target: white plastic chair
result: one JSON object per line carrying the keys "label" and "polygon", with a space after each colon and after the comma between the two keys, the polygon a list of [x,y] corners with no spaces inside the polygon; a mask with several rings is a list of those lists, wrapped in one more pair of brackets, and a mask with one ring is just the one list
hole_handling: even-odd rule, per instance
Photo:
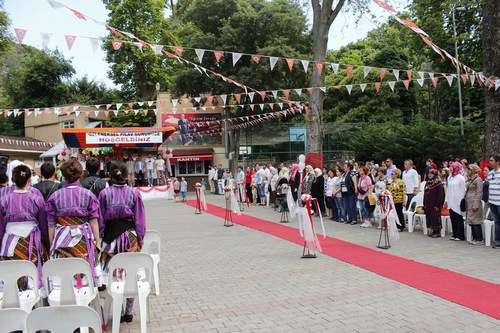
{"label": "white plastic chair", "polygon": [[[491,244],[493,236],[493,230],[495,227],[494,221],[489,219],[488,218],[488,217],[490,213],[490,209],[488,207],[486,214],[485,213],[485,218],[483,222],[484,232],[484,237],[485,245],[487,246],[491,246]],[[494,238],[492,242],[495,242]]]}
{"label": "white plastic chair", "polygon": [[[24,260],[9,260],[5,261],[0,261],[0,280],[3,281],[3,290],[0,294],[0,308],[19,308],[27,312],[31,312],[33,307],[40,299],[40,293],[37,267],[31,262]],[[22,277],[26,277],[31,278],[30,288],[24,291],[18,291],[18,287],[17,280]]]}
{"label": "white plastic chair", "polygon": [[94,310],[86,306],[76,305],[63,305],[65,306],[44,307],[36,309],[27,316],[27,327],[28,333],[35,333],[41,330],[48,330],[52,333],[66,333],[71,332],[80,327],[85,327],[92,328],[95,333],[102,333],[100,316]]}
{"label": "white plastic chair", "polygon": [[21,309],[15,308],[8,309],[0,309],[0,322],[2,326],[2,332],[25,331],[26,329],[26,321],[28,314],[27,312]]}
{"label": "white plastic chair", "polygon": [[[153,259],[146,253],[129,252],[131,253],[120,253],[113,256],[108,265],[109,269],[107,288],[107,294],[105,304],[105,320],[108,319],[111,303],[113,303],[112,333],[119,333],[121,313],[121,310],[124,298],[134,297],[138,297],[139,301],[141,328],[141,333],[147,333],[147,318],[149,319],[149,296],[151,289],[151,273],[153,270]],[[124,270],[123,278],[118,279],[114,278],[115,270],[120,273],[120,269]],[[145,272],[145,276],[140,276],[143,271]]]}
{"label": "white plastic chair", "polygon": [[160,293],[160,284],[159,271],[159,267],[161,248],[161,240],[160,233],[152,230],[148,230],[145,234],[143,242],[142,252],[149,254],[152,258],[154,263],[153,272],[154,281],[155,287],[155,293],[157,297]]}
{"label": "white plastic chair", "polygon": [[410,202],[409,209],[407,210],[403,213],[407,218],[407,224],[408,232],[414,232],[415,222],[414,216],[416,215],[415,211],[411,211],[412,206],[415,210],[417,206],[422,206],[423,204],[423,194],[419,193],[420,194],[415,195]]}
{"label": "white plastic chair", "polygon": [[[87,306],[94,300],[94,308],[97,313],[101,313],[101,308],[98,293],[98,289],[94,285],[91,268],[88,262],[80,258],[61,258],[49,260],[45,263],[42,270],[48,296],[48,302],[50,306],[69,305],[78,305]],[[75,286],[75,275],[83,274],[86,277],[81,279],[87,282],[82,286]],[[49,278],[60,282],[60,287],[48,289],[54,284],[49,282]]]}

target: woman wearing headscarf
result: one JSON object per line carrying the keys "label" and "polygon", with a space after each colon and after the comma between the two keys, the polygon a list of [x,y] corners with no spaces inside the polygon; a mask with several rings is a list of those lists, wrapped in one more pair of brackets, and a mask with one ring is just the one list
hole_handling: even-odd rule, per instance
{"label": "woman wearing headscarf", "polygon": [[425,211],[427,228],[429,229],[428,236],[434,238],[440,237],[441,223],[441,210],[443,206],[445,192],[443,183],[439,180],[439,172],[431,168],[428,172],[426,176],[427,181],[424,190],[423,204]]}
{"label": "woman wearing headscarf", "polygon": [[291,174],[289,183],[292,194],[294,201],[297,201],[298,197],[298,193],[301,181],[300,177],[299,166],[298,164],[292,164],[292,172]]}
{"label": "woman wearing headscarf", "polygon": [[325,182],[323,174],[321,170],[322,169],[318,168],[314,169],[315,176],[316,176],[313,181],[311,194],[314,199],[316,197],[320,212],[315,212],[319,215],[320,214],[325,215],[326,213],[325,202]]}
{"label": "woman wearing headscarf", "polygon": [[269,204],[275,204],[277,195],[277,190],[278,180],[279,178],[277,169],[275,167],[271,167],[270,170],[271,174],[270,181],[270,193]]}
{"label": "woman wearing headscarf", "polygon": [[307,194],[311,195],[312,191],[312,185],[315,178],[314,170],[312,166],[310,165],[306,165],[305,169],[306,171],[305,179],[302,181],[304,181],[302,194]]}
{"label": "woman wearing headscarf", "polygon": [[[112,273],[107,271],[109,262],[115,254],[125,252],[140,252],[146,230],[146,221],[145,210],[141,195],[135,188],[127,185],[127,171],[125,163],[121,161],[112,161],[110,168],[110,182],[112,186],[105,189],[99,195],[100,211],[99,226],[100,234],[103,235],[102,240],[102,254],[101,261],[104,273]],[[134,319],[132,314],[134,298],[127,298],[126,307],[121,321],[130,322]]]}
{"label": "woman wearing headscarf", "polygon": [[483,216],[483,207],[482,203],[483,189],[483,180],[479,177],[480,167],[476,164],[472,164],[465,167],[468,174],[468,179],[466,183],[465,203],[466,211],[466,223],[471,226],[472,236],[471,245],[477,245],[482,244],[483,238],[482,230]]}
{"label": "woman wearing headscarf", "polygon": [[46,203],[46,209],[51,256],[54,258],[75,257],[83,258],[89,262],[96,285],[100,285],[101,267],[98,258],[98,250],[100,250],[100,239],[98,219],[99,219],[99,204],[97,199],[91,191],[86,189],[81,186],[80,181],[83,173],[83,169],[80,163],[76,159],[72,159],[62,164],[61,169],[63,175],[66,182],[63,188],[53,193]]}
{"label": "woman wearing headscarf", "polygon": [[45,210],[45,203],[42,197],[34,193],[29,190],[31,179],[31,171],[29,167],[25,165],[19,165],[12,170],[12,180],[15,185],[15,190],[7,194],[0,199],[0,239],[1,245],[0,260],[28,260],[35,264],[41,273],[42,261],[47,259],[46,249],[49,244]]}
{"label": "woman wearing headscarf", "polygon": [[451,174],[448,179],[448,183],[446,191],[446,198],[449,210],[453,233],[450,239],[456,241],[465,240],[463,212],[461,212],[460,205],[461,200],[464,198],[466,190],[464,177],[461,174],[461,166],[460,162],[452,162],[450,168]]}

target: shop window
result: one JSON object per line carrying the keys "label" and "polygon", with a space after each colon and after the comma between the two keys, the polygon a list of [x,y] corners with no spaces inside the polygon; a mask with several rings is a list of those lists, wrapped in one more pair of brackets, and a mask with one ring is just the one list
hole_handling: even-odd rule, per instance
{"label": "shop window", "polygon": [[185,162],[178,162],[178,174],[181,175],[205,175],[205,170],[203,161],[187,161]]}
{"label": "shop window", "polygon": [[64,121],[62,124],[62,128],[75,128],[74,121],[75,120],[67,120],[69,121]]}

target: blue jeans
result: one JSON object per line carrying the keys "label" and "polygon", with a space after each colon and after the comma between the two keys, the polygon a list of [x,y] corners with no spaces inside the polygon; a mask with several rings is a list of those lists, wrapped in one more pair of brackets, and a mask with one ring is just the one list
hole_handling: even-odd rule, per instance
{"label": "blue jeans", "polygon": [[337,219],[340,220],[346,220],[346,214],[342,197],[335,197],[335,209],[337,213]]}
{"label": "blue jeans", "polygon": [[148,186],[153,186],[153,170],[149,170],[148,168]]}
{"label": "blue jeans", "polygon": [[495,205],[490,203],[490,209],[491,215],[495,224],[495,240],[498,244],[500,241],[500,205]]}
{"label": "blue jeans", "polygon": [[343,197],[342,197],[346,213],[346,221],[353,222],[357,221],[357,216],[356,199],[356,195],[354,194],[344,194]]}

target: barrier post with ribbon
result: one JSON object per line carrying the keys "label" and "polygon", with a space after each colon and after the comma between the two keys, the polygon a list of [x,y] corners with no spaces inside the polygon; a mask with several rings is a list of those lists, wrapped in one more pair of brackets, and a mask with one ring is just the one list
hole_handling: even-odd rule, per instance
{"label": "barrier post with ribbon", "polygon": [[281,192],[284,196],[283,201],[281,205],[281,214],[280,223],[289,223],[289,206],[287,203],[286,197],[290,191],[290,189],[287,184],[282,184],[281,187]]}
{"label": "barrier post with ribbon", "polygon": [[[299,230],[301,235],[304,239],[304,244],[302,258],[316,258],[316,252],[322,252],[321,246],[315,231],[312,216],[311,205],[314,204],[317,210],[319,208],[316,200],[310,195],[305,194],[300,197],[304,204],[304,207],[299,208],[298,213],[299,226]],[[320,220],[323,232],[324,239],[326,237],[326,233],[324,227],[323,220],[320,214]]]}
{"label": "barrier post with ribbon", "polygon": [[376,248],[384,249],[388,249],[391,247],[390,243],[390,239],[396,240],[399,239],[399,235],[396,224],[400,224],[397,215],[395,207],[392,196],[388,190],[378,194],[378,200],[375,215],[381,222],[381,226],[378,244]]}
{"label": "barrier post with ribbon", "polygon": [[195,186],[196,199],[196,203],[195,214],[200,214],[202,213],[201,200],[201,195],[202,187],[200,183],[196,183]]}

